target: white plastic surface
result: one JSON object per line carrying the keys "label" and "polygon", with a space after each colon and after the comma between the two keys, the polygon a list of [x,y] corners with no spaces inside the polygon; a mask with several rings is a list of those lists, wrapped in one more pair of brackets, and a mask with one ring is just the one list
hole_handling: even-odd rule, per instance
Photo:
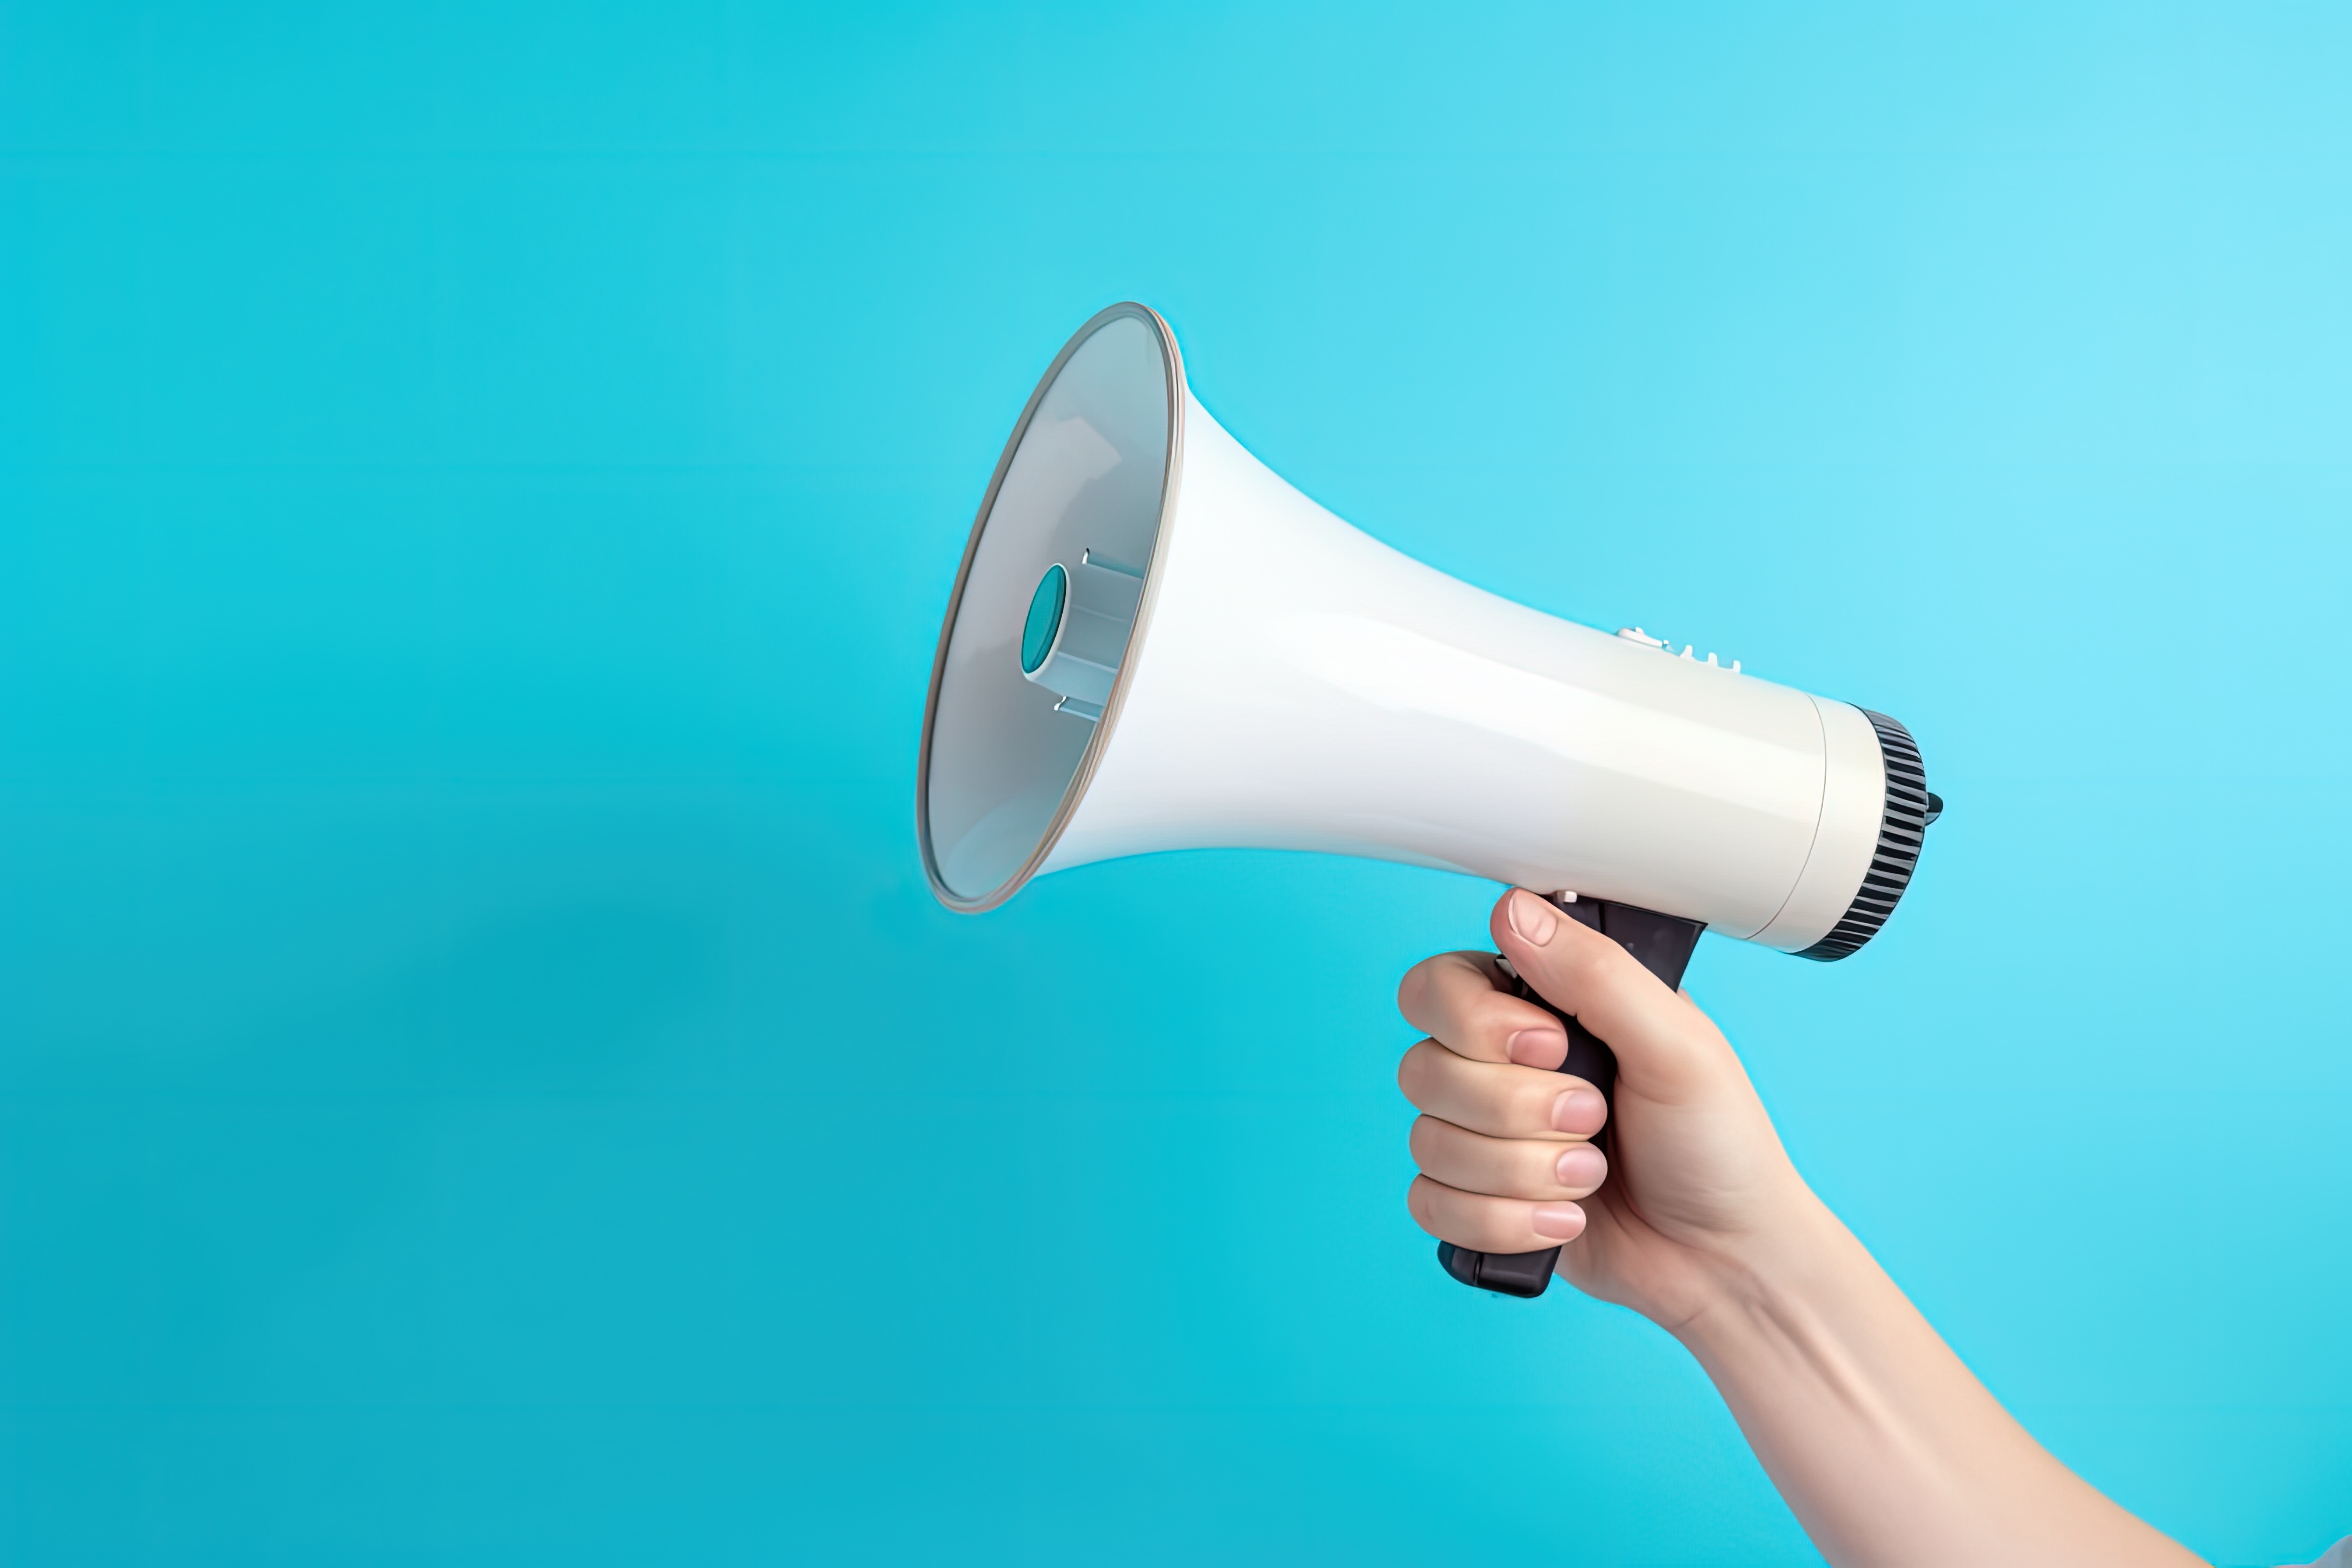
{"label": "white plastic surface", "polygon": [[1443,867],[1548,891],[1568,889],[1703,921],[1717,931],[1793,951],[1812,944],[1844,913],[1874,844],[1881,805],[1850,742],[1859,735],[1876,767],[1876,741],[1857,710],[1537,612],[1454,580],[1367,537],[1298,493],[1240,447],[1188,393],[1179,506],[1160,536],[1153,605],[1129,671],[1124,704],[1086,793],[1040,872],[1150,851],[1217,846],[1319,850]]}
{"label": "white plastic surface", "polygon": [[1819,825],[1802,872],[1785,904],[1771,921],[1749,940],[1795,952],[1820,939],[1846,913],[1868,869],[1875,850],[1885,799],[1885,763],[1874,729],[1859,708],[1814,696],[1822,728],[1824,756],[1824,796]]}

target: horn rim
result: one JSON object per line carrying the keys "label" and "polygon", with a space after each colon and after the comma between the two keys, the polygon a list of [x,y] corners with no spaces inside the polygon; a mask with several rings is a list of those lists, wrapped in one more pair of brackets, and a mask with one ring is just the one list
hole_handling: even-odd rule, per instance
{"label": "horn rim", "polygon": [[[1032,879],[1056,845],[1083,799],[1115,728],[1133,678],[1135,658],[1150,625],[1178,501],[1182,463],[1187,384],[1180,351],[1171,327],[1156,310],[1129,300],[1100,310],[1072,334],[1040,377],[1004,445],[968,536],[936,645],[923,720],[916,792],[916,822],[923,868],[931,890],[940,903],[958,913],[982,913],[1003,905]],[[929,788],[935,725],[950,647],[972,565],[1010,465],[1046,395],[1076,352],[1102,328],[1121,318],[1139,321],[1156,335],[1166,368],[1169,432],[1160,512],[1140,598],[1110,694],[1052,817],[1030,854],[1012,874],[985,894],[968,896],[956,892],[941,876],[930,829]]]}

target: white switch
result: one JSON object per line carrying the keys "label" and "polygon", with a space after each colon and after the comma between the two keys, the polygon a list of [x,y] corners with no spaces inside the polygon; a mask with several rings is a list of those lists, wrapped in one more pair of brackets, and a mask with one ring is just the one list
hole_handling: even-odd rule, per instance
{"label": "white switch", "polygon": [[[1652,637],[1639,626],[1620,628],[1616,637],[1669,653],[1673,652],[1669,640]],[[1741,662],[1734,658],[1727,668],[1714,652],[1710,652],[1704,661],[1708,667],[1720,669],[1727,668],[1731,673],[1742,673]],[[1698,662],[1694,645],[1686,644],[1678,657],[1695,663]]]}

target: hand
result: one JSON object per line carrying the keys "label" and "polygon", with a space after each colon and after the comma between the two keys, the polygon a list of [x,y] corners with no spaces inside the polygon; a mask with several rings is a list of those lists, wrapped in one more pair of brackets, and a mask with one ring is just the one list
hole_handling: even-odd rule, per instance
{"label": "hand", "polygon": [[1416,965],[1400,985],[1399,1004],[1407,1020],[1431,1036],[1407,1051],[1399,1070],[1400,1088],[1423,1115],[1412,1129],[1412,1152],[1422,1172],[1407,1195],[1412,1217],[1434,1237],[1485,1252],[1522,1253],[1562,1245],[1559,1271],[1580,1289],[1678,1330],[1776,1239],[1817,1219],[1821,1206],[1793,1168],[1734,1051],[1689,996],[1670,991],[1621,946],[1521,889],[1499,900],[1489,921],[1496,944],[1529,984],[1609,1044],[1617,1055],[1612,1163],[1590,1142],[1609,1113],[1593,1086],[1554,1070],[1568,1050],[1559,1020],[1511,991],[1490,953],[1444,953]]}
{"label": "hand", "polygon": [[1795,1172],[1735,1053],[1688,996],[1670,992],[1621,946],[1519,889],[1499,900],[1489,923],[1498,947],[1529,984],[1612,1047],[1618,1059],[1611,1165],[1590,1142],[1604,1118],[1593,1086],[1550,1070],[1566,1058],[1566,1034],[1551,1014],[1508,991],[1491,953],[1445,953],[1414,967],[1399,989],[1404,1016],[1431,1036],[1405,1054],[1399,1083],[1421,1111],[1411,1139],[1421,1171],[1407,1198],[1416,1221],[1440,1238],[1486,1252],[1523,1253],[1561,1245],[1559,1272],[1586,1292],[1636,1309],[1675,1334],[1705,1365],[1776,1484],[1824,1555],[1839,1568],[2196,1568],[2197,1559],[2076,1478],[2015,1424]]}

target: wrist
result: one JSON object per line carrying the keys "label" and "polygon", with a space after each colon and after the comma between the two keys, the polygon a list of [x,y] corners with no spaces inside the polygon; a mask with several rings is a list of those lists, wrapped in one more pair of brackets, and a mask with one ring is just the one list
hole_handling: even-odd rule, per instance
{"label": "wrist", "polygon": [[1729,1349],[1729,1342],[1752,1336],[1760,1327],[1816,1321],[1837,1300],[1852,1301],[1884,1274],[1838,1218],[1791,1171],[1784,1192],[1764,1208],[1764,1219],[1709,1251],[1698,1295],[1680,1321],[1663,1325],[1706,1363],[1712,1351]]}

